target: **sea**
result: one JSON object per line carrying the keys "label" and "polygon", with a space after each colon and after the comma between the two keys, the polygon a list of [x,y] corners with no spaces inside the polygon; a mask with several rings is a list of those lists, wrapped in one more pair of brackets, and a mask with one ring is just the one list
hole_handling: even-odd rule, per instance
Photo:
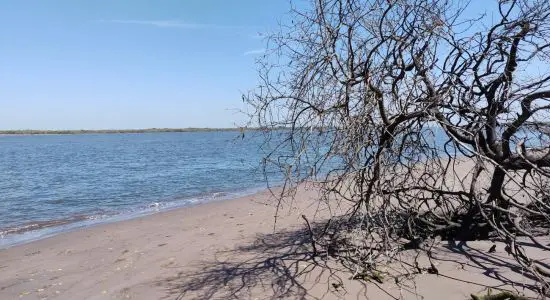
{"label": "sea", "polygon": [[[211,131],[205,132],[77,134],[71,135],[0,135],[0,249],[88,226],[129,219],[172,209],[245,196],[283,183],[283,176],[278,167],[263,168],[262,159],[274,151],[282,151],[274,163],[282,166],[294,164],[293,157],[277,146],[286,137],[284,132],[249,131],[244,134],[238,131]],[[306,152],[311,161],[316,161],[315,157],[322,157],[329,148],[324,144],[322,135],[319,144],[309,141],[313,147]],[[448,147],[444,131],[434,129],[425,135],[431,136],[440,147]],[[315,171],[322,176],[330,170],[338,170],[339,160],[334,159]],[[300,163],[300,170],[292,170],[297,174],[306,174],[314,167]],[[542,143],[541,137],[527,136],[530,144],[537,145]],[[447,149],[447,153],[454,153],[454,149]]]}
{"label": "sea", "polygon": [[[266,154],[262,148],[264,141],[261,132],[249,134],[243,137],[239,131],[217,131],[209,132],[103,134],[0,136],[0,249],[50,236],[63,232],[102,223],[124,220],[175,208],[234,198],[257,192],[268,187],[266,173],[261,166],[262,157]],[[278,184],[275,175],[269,184]]]}

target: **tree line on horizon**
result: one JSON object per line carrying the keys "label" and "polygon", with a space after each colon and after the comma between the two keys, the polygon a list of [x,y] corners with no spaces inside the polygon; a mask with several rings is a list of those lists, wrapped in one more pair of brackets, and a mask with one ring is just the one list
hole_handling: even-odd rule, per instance
{"label": "tree line on horizon", "polygon": [[222,128],[197,128],[192,127],[188,128],[157,128],[135,129],[92,129],[70,130],[35,130],[31,129],[19,130],[0,130],[0,135],[31,135],[54,134],[105,134],[128,133],[156,133],[179,132],[205,132],[228,131],[251,131],[274,130],[282,130],[286,128],[282,127],[273,128],[251,127],[244,127]]}

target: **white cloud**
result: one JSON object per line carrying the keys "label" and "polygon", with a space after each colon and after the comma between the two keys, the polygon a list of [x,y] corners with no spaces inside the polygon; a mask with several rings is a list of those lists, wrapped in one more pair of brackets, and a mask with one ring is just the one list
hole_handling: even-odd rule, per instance
{"label": "white cloud", "polygon": [[109,23],[126,24],[135,25],[139,25],[152,26],[160,28],[170,28],[193,29],[231,29],[244,28],[243,26],[225,25],[213,24],[195,23],[191,23],[179,21],[167,20],[101,20],[98,22]]}
{"label": "white cloud", "polygon": [[243,56],[254,55],[262,54],[267,50],[262,48],[263,49],[255,49],[247,51],[243,53]]}

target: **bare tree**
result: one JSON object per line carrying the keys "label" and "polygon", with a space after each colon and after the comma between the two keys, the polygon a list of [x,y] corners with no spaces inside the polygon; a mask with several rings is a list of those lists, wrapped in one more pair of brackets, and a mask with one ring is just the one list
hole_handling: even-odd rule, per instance
{"label": "bare tree", "polygon": [[505,241],[507,250],[521,268],[538,282],[540,294],[547,293],[550,282],[549,266],[529,256],[527,248],[534,247],[548,251],[550,247],[545,241],[550,223],[550,148],[548,143],[550,115],[550,2],[543,0],[504,0],[491,2],[489,12],[476,11],[472,4],[448,0],[314,0],[309,6],[299,2],[279,32],[270,36],[268,51],[259,61],[260,85],[244,98],[253,108],[253,123],[268,128],[285,127],[269,135],[277,142],[279,151],[272,151],[265,159],[266,164],[280,167],[286,176],[285,191],[301,182],[315,179],[319,182],[324,195],[322,200],[341,199],[349,204],[346,226],[337,228],[327,223],[325,230],[316,233],[317,245],[336,256],[345,257],[353,270],[367,270],[382,260],[398,260],[400,251],[411,247],[429,251],[428,244],[435,239],[456,240],[491,239]]}

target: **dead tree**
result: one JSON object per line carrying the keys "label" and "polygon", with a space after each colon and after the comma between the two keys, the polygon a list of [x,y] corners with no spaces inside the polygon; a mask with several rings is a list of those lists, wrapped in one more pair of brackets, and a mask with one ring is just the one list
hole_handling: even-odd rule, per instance
{"label": "dead tree", "polygon": [[[537,279],[542,293],[550,284],[550,274],[545,263],[529,257],[526,247],[536,247],[550,252],[550,247],[541,236],[547,236],[550,222],[550,148],[549,144],[550,104],[550,2],[534,0],[493,1],[488,11],[477,11],[466,3],[448,0],[315,0],[307,7],[294,8],[289,22],[268,39],[269,49],[259,61],[259,86],[244,98],[253,108],[253,124],[268,128],[286,128],[269,134],[278,145],[265,159],[266,164],[281,167],[289,184],[312,180],[319,181],[326,199],[342,199],[350,204],[348,230],[339,230],[341,256],[351,243],[362,258],[352,260],[354,264],[372,264],[379,258],[393,258],[408,245],[420,248],[428,241],[440,238],[447,240],[497,239],[504,241],[520,267]],[[529,243],[518,243],[518,239],[528,239]]]}

